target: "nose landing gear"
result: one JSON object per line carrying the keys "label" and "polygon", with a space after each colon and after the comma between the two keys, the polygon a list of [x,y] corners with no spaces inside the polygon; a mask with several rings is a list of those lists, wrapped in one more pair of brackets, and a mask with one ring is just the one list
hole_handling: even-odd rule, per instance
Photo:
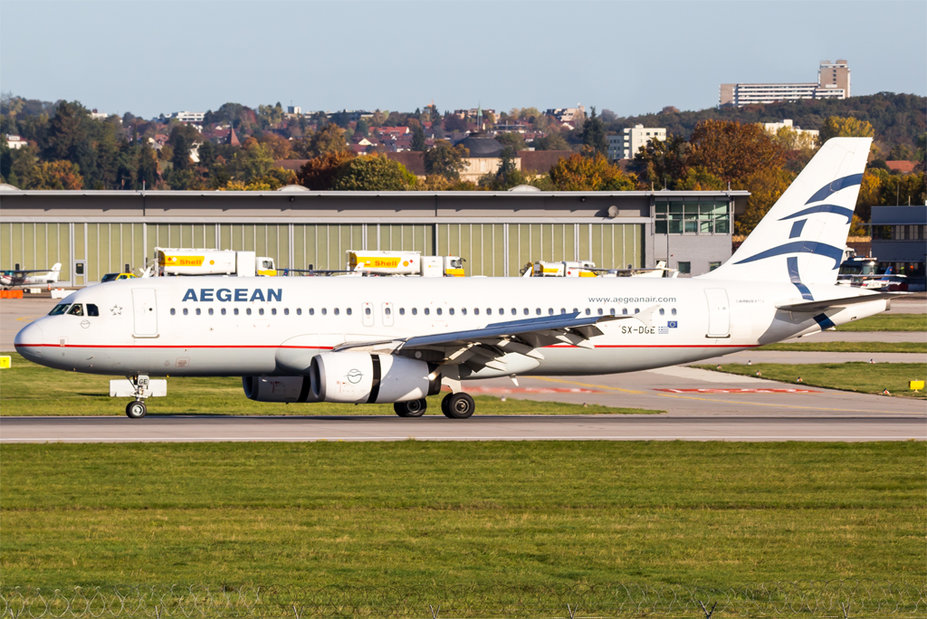
{"label": "nose landing gear", "polygon": [[147,407],[144,400],[151,395],[149,377],[146,375],[136,375],[127,378],[133,387],[135,400],[128,403],[125,410],[126,414],[129,418],[136,419],[144,417],[147,413]]}

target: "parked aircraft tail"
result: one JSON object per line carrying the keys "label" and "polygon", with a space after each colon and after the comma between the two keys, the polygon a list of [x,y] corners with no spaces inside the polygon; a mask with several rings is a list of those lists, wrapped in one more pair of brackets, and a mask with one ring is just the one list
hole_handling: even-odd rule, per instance
{"label": "parked aircraft tail", "polygon": [[804,298],[811,299],[807,286],[813,284],[835,285],[872,139],[868,138],[832,138],[825,143],[728,261],[702,278],[753,281],[792,282]]}

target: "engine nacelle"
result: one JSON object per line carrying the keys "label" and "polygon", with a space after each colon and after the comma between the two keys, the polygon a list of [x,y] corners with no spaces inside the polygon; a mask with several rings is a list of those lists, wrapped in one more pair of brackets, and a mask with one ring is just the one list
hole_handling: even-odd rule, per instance
{"label": "engine nacelle", "polygon": [[310,385],[309,376],[243,376],[242,381],[244,393],[251,400],[266,402],[314,402]]}
{"label": "engine nacelle", "polygon": [[425,362],[386,354],[374,354],[346,351],[319,354],[312,358],[310,369],[312,395],[319,401],[354,403],[397,402],[416,400],[439,392],[441,380],[437,375],[430,377],[434,367]]}

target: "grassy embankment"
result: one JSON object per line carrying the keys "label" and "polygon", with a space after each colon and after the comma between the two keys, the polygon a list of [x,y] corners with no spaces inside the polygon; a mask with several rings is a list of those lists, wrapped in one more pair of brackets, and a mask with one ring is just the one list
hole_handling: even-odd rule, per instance
{"label": "grassy embankment", "polygon": [[[904,604],[917,603],[925,579],[923,524],[927,518],[924,443],[810,444],[551,442],[505,443],[407,443],[60,445],[2,445],[2,592],[18,586],[73,591],[74,586],[116,588],[131,598],[150,590],[161,592],[151,603],[164,605],[191,586],[234,593],[248,587],[268,587],[259,603],[288,617],[301,608],[306,614],[428,616],[430,604],[446,616],[514,616],[563,615],[569,602],[585,615],[610,615],[628,610],[628,585],[663,593],[646,604],[677,604],[669,616],[697,616],[693,588],[715,591],[727,617],[773,615],[786,603],[804,605],[835,579],[854,616],[879,615],[873,588],[920,592]],[[782,600],[780,583],[792,583],[806,593],[801,599]]]}
{"label": "grassy embankment", "polygon": [[[12,353],[12,368],[0,372],[0,415],[26,415],[30,416],[53,415],[123,415],[127,399],[109,398],[109,380],[119,377],[93,375],[52,369],[29,362],[16,353]],[[395,415],[391,404],[354,405],[333,403],[293,404],[255,402],[244,397],[240,377],[170,377],[168,381],[168,396],[149,399],[149,414],[299,415]],[[611,407],[592,404],[584,405],[501,398],[477,394],[474,398],[480,415],[652,414],[666,411]],[[441,415],[440,401],[444,394],[428,397],[427,414]]]}

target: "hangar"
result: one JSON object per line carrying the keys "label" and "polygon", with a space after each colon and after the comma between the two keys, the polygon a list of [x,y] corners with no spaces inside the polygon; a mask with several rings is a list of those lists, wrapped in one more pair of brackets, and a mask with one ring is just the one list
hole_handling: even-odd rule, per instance
{"label": "hangar", "polygon": [[277,191],[47,191],[25,190],[0,185],[0,268],[41,268],[61,261],[62,279],[75,286],[98,282],[104,273],[142,267],[154,256],[154,247],[191,247],[252,250],[275,259],[279,268],[344,269],[348,249],[417,250],[424,254],[461,255],[468,275],[517,276],[524,265],[535,260],[591,260],[604,269],[649,266],[663,259],[686,275],[706,272],[730,257],[734,211],[743,212],[748,191],[542,192],[527,187],[505,192],[356,192],[312,191],[293,185]]}

